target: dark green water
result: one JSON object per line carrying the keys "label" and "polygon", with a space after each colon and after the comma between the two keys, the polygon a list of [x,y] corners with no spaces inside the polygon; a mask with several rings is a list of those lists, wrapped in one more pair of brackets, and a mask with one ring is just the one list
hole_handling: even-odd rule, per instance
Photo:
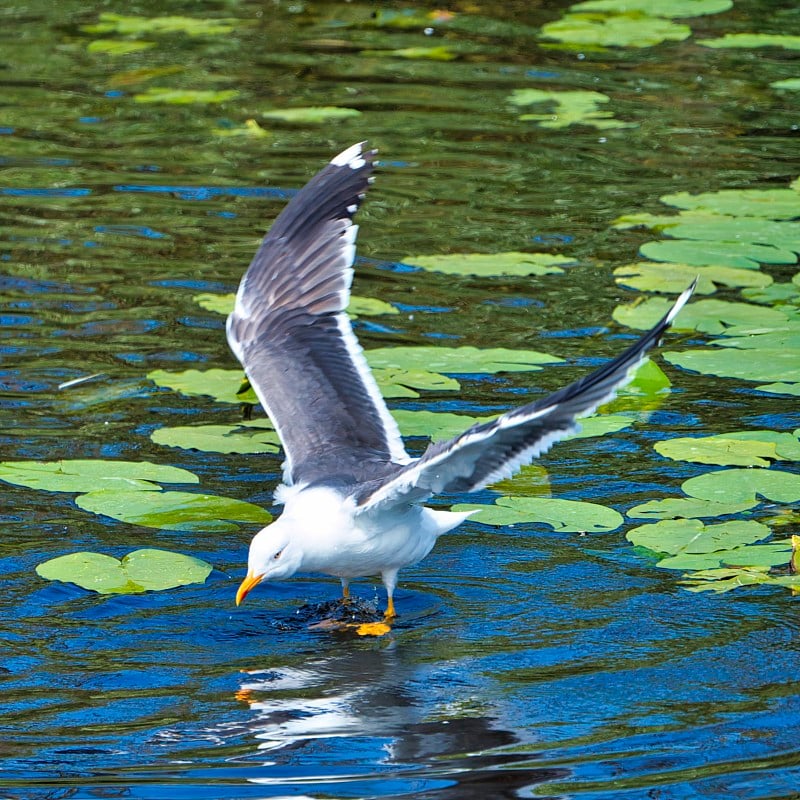
{"label": "dark green water", "polygon": [[[545,48],[534,34],[567,11],[567,3],[456,4],[451,10],[473,21],[466,29],[371,26],[378,3],[225,2],[101,4],[31,2],[0,7],[0,453],[3,459],[121,458],[184,466],[200,476],[203,490],[270,506],[281,457],[208,455],[159,447],[147,437],[156,426],[237,421],[237,408],[157,390],[145,377],[150,370],[236,366],[225,344],[223,319],[192,302],[198,291],[232,292],[267,226],[293,192],[340,149],[367,138],[381,150],[382,166],[360,217],[357,293],[396,303],[405,313],[356,323],[364,347],[425,343],[535,348],[567,358],[566,366],[482,380],[466,379],[458,401],[435,395],[399,406],[497,412],[555,387],[622,349],[632,333],[611,320],[614,305],[637,295],[614,284],[612,268],[631,262],[648,233],[610,229],[619,214],[664,211],[657,198],[665,192],[784,187],[798,174],[798,94],[771,92],[768,82],[797,76],[796,50],[712,50],[697,41],[743,30],[800,34],[800,15],[794,3],[739,1],[726,13],[688,19],[694,35],[684,42],[585,53]],[[716,596],[689,594],[616,532],[582,537],[537,527],[491,528],[471,522],[442,540],[427,561],[401,575],[398,624],[390,637],[368,640],[307,630],[302,607],[337,595],[336,581],[308,576],[258,590],[239,610],[232,605],[252,529],[233,534],[171,533],[98,518],[75,507],[72,496],[0,484],[2,615],[0,796],[9,798],[556,797],[653,799],[798,797],[798,611],[790,594],[762,588]],[[598,501],[623,511],[643,500],[677,493],[682,480],[706,468],[659,458],[651,443],[667,436],[755,427],[800,428],[797,399],[765,396],[743,382],[688,374],[663,363],[674,390],[649,417],[622,433],[562,444],[543,459],[555,497]],[[81,548],[120,555],[138,547],[161,547],[197,555],[216,566],[207,584],[160,593],[104,597],[36,577],[36,563]],[[521,249],[565,253],[579,262],[560,276],[482,280],[403,270],[395,263],[410,254]],[[225,35],[155,34],[153,48],[119,56],[88,51],[95,35],[81,30],[107,11],[150,17],[165,13],[243,21]],[[616,117],[637,127],[602,130],[580,124],[554,130],[521,121],[506,99],[517,88],[600,90]],[[316,126],[269,123],[261,111],[300,105],[352,107],[362,116]],[[154,87],[240,92],[225,104],[142,103],[134,96]],[[362,50],[449,45],[461,58],[447,62],[369,56]],[[106,376],[75,391],[58,391],[58,384],[94,372]],[[222,136],[256,118],[267,136]],[[380,589],[364,580],[355,591],[369,601]],[[703,337],[672,335],[669,344],[702,344]]]}

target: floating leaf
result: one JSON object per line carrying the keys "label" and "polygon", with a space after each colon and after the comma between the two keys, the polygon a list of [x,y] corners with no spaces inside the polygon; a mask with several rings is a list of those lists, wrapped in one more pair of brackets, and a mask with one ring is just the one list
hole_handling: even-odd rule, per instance
{"label": "floating leaf", "polygon": [[800,217],[800,193],[791,189],[728,189],[718,191],[694,194],[683,192],[665,195],[660,198],[662,202],[682,209],[722,215],[745,217],[759,217],[772,220],[790,220]]}
{"label": "floating leaf", "polygon": [[99,15],[99,23],[82,26],[82,30],[89,33],[116,33],[122,35],[134,36],[156,34],[182,33],[194,36],[217,35],[229,33],[242,24],[240,20],[229,18],[210,19],[181,16],[176,15],[153,17],[129,16],[108,12],[104,12]]}
{"label": "floating leaf", "polygon": [[211,129],[214,134],[221,137],[238,137],[265,138],[271,135],[268,131],[261,127],[255,119],[247,119],[243,125],[236,125],[228,127],[218,127]]}
{"label": "floating leaf", "polygon": [[284,109],[274,109],[262,112],[263,117],[292,124],[321,124],[353,118],[360,117],[362,112],[356,109],[341,107],[326,106],[324,107],[303,107]]}
{"label": "floating leaf", "polygon": [[733,7],[733,0],[670,0],[669,4],[661,0],[586,0],[570,7],[574,11],[597,11],[631,15],[640,14],[652,17],[681,18],[720,13]]}
{"label": "floating leaf", "polygon": [[791,396],[796,396],[800,397],[800,383],[791,383],[777,382],[769,384],[757,386],[756,388],[761,391],[777,394],[783,394]]}
{"label": "floating leaf", "polygon": [[174,531],[193,531],[224,532],[237,530],[236,522],[267,524],[272,518],[269,512],[253,504],[234,499],[212,495],[173,491],[151,492],[100,490],[81,495],[75,501],[78,506],[87,511],[136,525]]}
{"label": "floating leaf", "polygon": [[751,288],[743,289],[741,293],[743,297],[749,301],[769,305],[791,305],[800,306],[800,288],[793,282],[791,283],[773,283],[762,288]]}
{"label": "floating leaf", "polygon": [[652,17],[640,14],[626,14],[610,15],[586,13],[567,14],[560,19],[542,26],[541,33],[543,37],[574,46],[594,45],[600,47],[650,47],[666,41],[683,41],[691,36],[691,28],[660,17]]}
{"label": "floating leaf", "polygon": [[526,113],[518,118],[523,121],[536,121],[544,128],[557,129],[565,128],[573,124],[582,124],[602,129],[635,127],[637,123],[627,123],[613,119],[613,113],[601,110],[601,106],[609,102],[610,98],[602,93],[585,90],[565,90],[561,91],[526,88],[515,90],[507,100],[515,106],[525,106],[546,103],[554,106],[553,110],[547,113]]}
{"label": "floating leaf", "polygon": [[206,452],[248,454],[277,453],[280,449],[280,441],[276,431],[268,430],[252,433],[245,433],[248,429],[252,432],[252,426],[234,425],[200,425],[194,426],[163,427],[152,432],[150,438],[157,444],[173,447],[198,450]]}
{"label": "floating leaf", "polygon": [[558,274],[565,272],[558,264],[576,264],[575,259],[555,254],[515,252],[505,252],[493,254],[473,253],[424,256],[406,256],[402,262],[428,270],[454,275],[473,275],[482,277],[512,275],[519,276]]}
{"label": "floating leaf", "polygon": [[[398,314],[399,310],[390,303],[374,298],[351,295],[349,305],[347,309],[348,313],[351,317],[364,316],[373,316],[385,314]],[[193,300],[206,310],[225,315],[229,314],[233,311],[235,300],[235,294],[204,293],[193,296]]]}
{"label": "floating leaf", "polygon": [[414,436],[429,437],[436,441],[445,440],[458,435],[477,422],[488,421],[494,417],[488,416],[481,418],[452,413],[421,410],[394,409],[391,414],[397,422],[403,436],[414,437]]}
{"label": "floating leaf", "polygon": [[414,60],[450,61],[458,58],[458,54],[446,46],[432,46],[430,47],[413,47],[390,50],[364,50],[359,54],[366,57],[393,57]]}
{"label": "floating leaf", "polygon": [[[750,269],[740,269],[721,266],[701,266],[672,263],[656,264],[641,262],[614,269],[617,284],[644,291],[671,293],[680,293],[697,277],[698,283],[695,293],[699,295],[709,295],[717,292],[717,286],[767,288],[772,282],[772,278],[766,274]],[[658,258],[647,253],[648,257]]]}
{"label": "floating leaf", "polygon": [[[698,519],[672,519],[643,525],[628,531],[625,537],[632,543],[657,553],[676,555],[683,554],[705,554],[732,550],[741,546],[759,541],[770,535],[770,530],[767,526],[753,520],[736,520],[706,525]],[[703,568],[699,566],[683,566],[674,568],[690,569]]]}
{"label": "floating leaf", "polygon": [[778,80],[770,83],[770,86],[777,89],[796,91],[800,91],[800,78],[789,78],[791,79]]}
{"label": "floating leaf", "polygon": [[767,244],[754,243],[747,240],[739,241],[725,241],[701,239],[694,239],[688,237],[684,239],[669,239],[647,242],[640,247],[640,254],[655,261],[674,261],[697,267],[706,266],[736,268],[740,270],[758,270],[761,264],[793,264],[797,260],[794,252]]}
{"label": "floating leaf", "polygon": [[580,426],[579,431],[564,438],[564,440],[591,438],[604,435],[622,430],[631,426],[634,421],[631,417],[613,414],[602,414],[581,418],[579,422]]}
{"label": "floating leaf", "polygon": [[690,497],[668,498],[650,501],[631,508],[627,513],[627,517],[648,519],[707,518],[737,514],[755,507],[758,503],[756,499],[735,503],[717,502]]}
{"label": "floating leaf", "polygon": [[774,469],[731,469],[712,472],[691,478],[684,482],[681,487],[684,493],[693,497],[720,502],[750,502],[755,500],[757,495],[779,503],[790,503],[800,501],[800,475]]}
{"label": "floating leaf", "polygon": [[615,530],[623,524],[623,516],[613,509],[594,503],[539,497],[499,497],[494,505],[458,504],[451,508],[456,512],[474,509],[479,510],[473,519],[485,524],[501,526],[535,522],[545,524],[560,532],[606,532]]}
{"label": "floating leaf", "polygon": [[730,568],[705,570],[689,574],[680,583],[689,591],[695,592],[710,591],[721,593],[743,586],[756,585],[768,585],[781,586],[796,591],[800,590],[800,576],[782,576],[778,577],[769,575],[767,567],[760,568],[750,567],[749,568],[731,569]]}
{"label": "floating leaf", "polygon": [[76,584],[81,587],[101,594],[134,593],[163,590],[190,584],[203,584],[212,570],[211,565],[197,558],[157,549],[140,549],[129,554],[121,560],[103,554],[90,552],[78,552],[49,560],[35,567],[37,574],[44,579]]}
{"label": "floating leaf", "polygon": [[800,36],[784,34],[756,33],[729,33],[718,39],[699,39],[698,44],[713,48],[741,48],[748,49],[760,47],[780,47],[785,49],[800,50]]}
{"label": "floating leaf", "polygon": [[493,490],[504,495],[513,495],[519,497],[542,496],[550,496],[550,482],[547,470],[539,464],[529,464],[521,467],[520,471],[513,477],[496,482],[489,487]]}
{"label": "floating leaf", "polygon": [[179,372],[171,372],[163,370],[155,370],[148,373],[146,377],[160,387],[167,388],[188,396],[209,396],[220,402],[239,404],[243,401],[237,394],[242,383],[243,373],[239,370],[216,369],[200,370],[192,369]]}
{"label": "floating leaf", "polygon": [[[780,460],[786,458],[795,460],[800,459],[800,442],[790,434],[770,431],[751,431],[745,432],[695,438],[677,438],[655,443],[655,451],[670,459],[725,466],[746,466],[769,467],[772,460]],[[778,450],[779,445],[784,445],[783,453]]]}
{"label": "floating leaf", "polygon": [[89,43],[86,50],[91,53],[102,53],[110,55],[123,55],[152,48],[156,43],[151,41],[133,40],[99,39]]}
{"label": "floating leaf", "polygon": [[[789,317],[783,312],[776,309],[744,303],[730,302],[712,299],[704,299],[683,307],[673,324],[674,330],[693,330],[716,335],[724,333],[733,326],[747,326],[751,328],[776,328],[785,324]],[[664,298],[653,297],[637,303],[617,306],[612,313],[613,318],[618,322],[629,327],[644,330],[651,328],[671,307],[672,302]]]}
{"label": "floating leaf", "polygon": [[418,389],[438,392],[459,390],[460,385],[457,380],[448,376],[421,369],[377,368],[373,367],[372,371],[382,395],[387,398],[419,398]]}
{"label": "floating leaf", "polygon": [[470,374],[525,371],[535,371],[541,369],[542,365],[563,362],[563,359],[547,354],[530,350],[514,350],[503,348],[488,348],[482,349],[470,346],[452,347],[430,346],[398,346],[378,348],[366,352],[367,360],[372,367],[417,370],[434,370],[447,374]]}
{"label": "floating leaf", "polygon": [[710,349],[697,348],[687,351],[664,351],[661,356],[668,362],[686,369],[704,374],[755,381],[775,381],[773,388],[757,387],[765,391],[777,391],[782,388],[783,393],[794,393],[787,390],[791,384],[800,383],[800,352],[795,350],[777,349],[761,349],[756,352],[734,348],[718,348]]}
{"label": "floating leaf", "polygon": [[199,478],[191,472],[175,467],[144,462],[77,459],[48,462],[24,461],[0,462],[0,479],[13,484],[46,491],[85,492],[111,487],[141,490],[156,490],[160,488],[156,483],[199,483]]}
{"label": "floating leaf", "polygon": [[240,93],[238,90],[194,90],[174,89],[162,87],[149,87],[143,93],[138,93],[133,96],[134,101],[140,103],[159,103],[183,105],[188,104],[221,104],[238,97]]}

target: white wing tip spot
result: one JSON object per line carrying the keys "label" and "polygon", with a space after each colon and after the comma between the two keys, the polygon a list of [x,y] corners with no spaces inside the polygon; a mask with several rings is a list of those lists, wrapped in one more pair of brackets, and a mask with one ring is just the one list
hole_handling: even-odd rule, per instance
{"label": "white wing tip spot", "polygon": [[354,170],[364,167],[366,162],[363,156],[363,151],[362,147],[365,142],[359,142],[346,149],[333,158],[330,163],[335,166],[347,166]]}

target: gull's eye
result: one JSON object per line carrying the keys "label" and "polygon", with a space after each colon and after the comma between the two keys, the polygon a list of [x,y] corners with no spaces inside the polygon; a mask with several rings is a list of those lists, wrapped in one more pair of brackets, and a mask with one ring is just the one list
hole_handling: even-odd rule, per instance
{"label": "gull's eye", "polygon": [[282,553],[282,550],[281,550],[274,554],[273,559],[274,560],[278,560],[280,557]]}

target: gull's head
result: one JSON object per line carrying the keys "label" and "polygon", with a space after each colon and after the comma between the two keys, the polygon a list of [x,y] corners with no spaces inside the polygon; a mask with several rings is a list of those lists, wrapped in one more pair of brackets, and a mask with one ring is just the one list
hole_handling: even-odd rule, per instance
{"label": "gull's head", "polygon": [[288,525],[284,524],[283,518],[278,518],[275,522],[259,531],[252,539],[249,550],[247,575],[240,585],[236,595],[236,605],[238,606],[249,592],[262,581],[284,579],[290,577],[298,571],[302,558],[302,553],[296,540],[291,537]]}

